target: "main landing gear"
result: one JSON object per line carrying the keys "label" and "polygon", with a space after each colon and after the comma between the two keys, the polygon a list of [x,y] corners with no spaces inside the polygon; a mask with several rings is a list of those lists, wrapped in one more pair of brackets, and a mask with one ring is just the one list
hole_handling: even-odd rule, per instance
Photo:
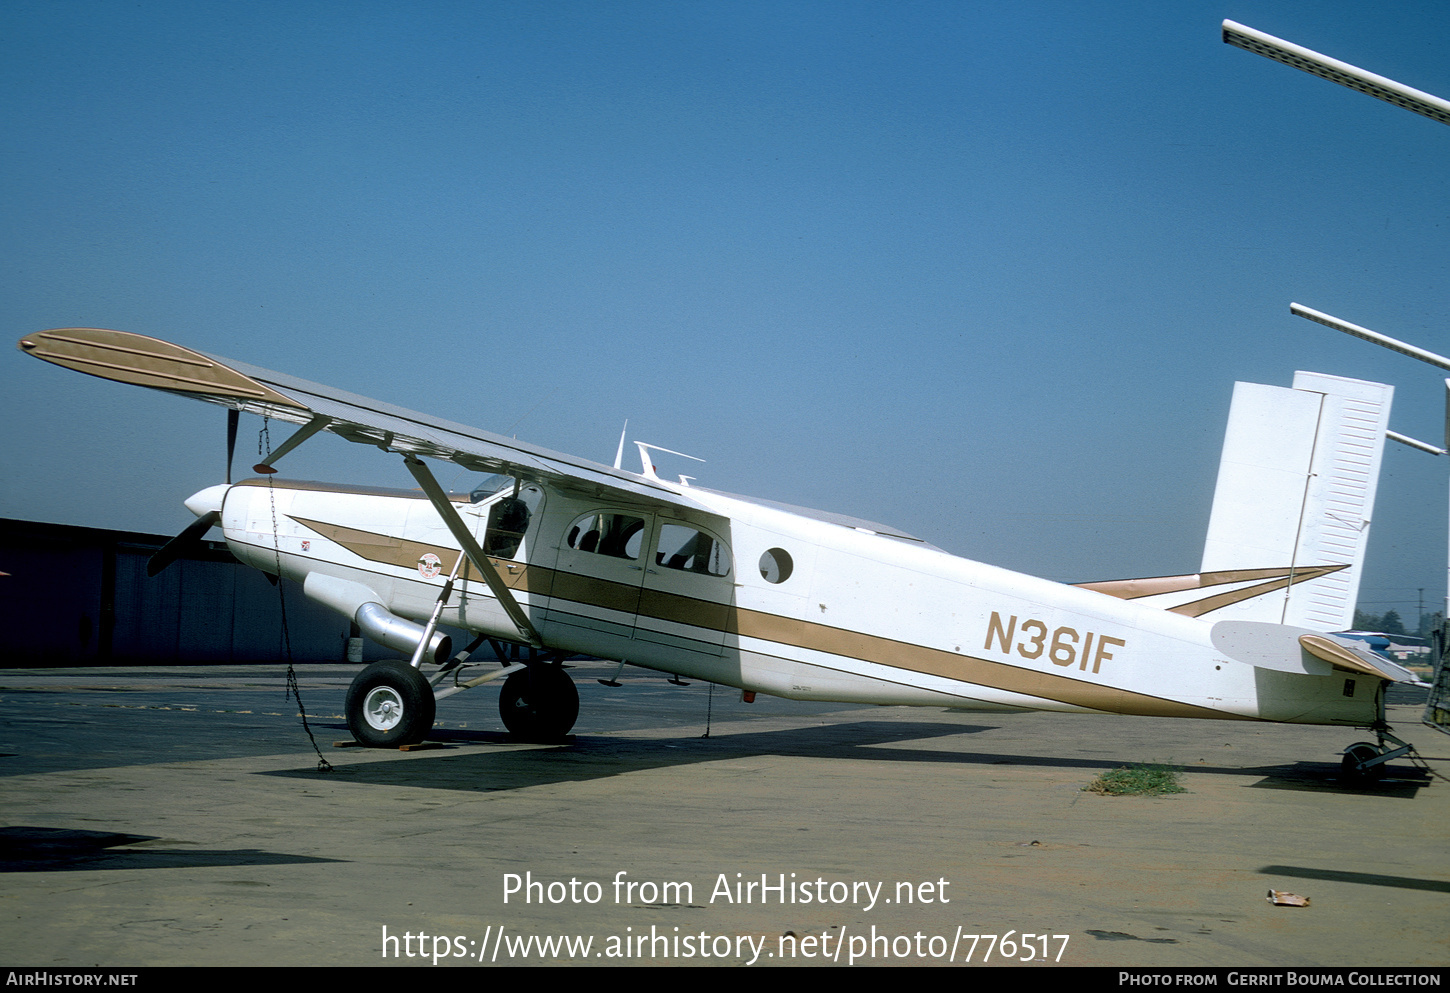
{"label": "main landing gear", "polygon": [[[359,743],[369,747],[394,748],[421,742],[433,728],[437,700],[508,674],[499,698],[500,716],[514,739],[542,744],[561,741],[573,727],[579,712],[578,691],[555,653],[534,657],[525,665],[492,671],[463,683],[452,675],[460,671],[457,662],[440,670],[432,680],[403,660],[388,660],[369,665],[354,679],[347,693],[345,708],[349,730]],[[512,661],[499,649],[500,662]],[[454,685],[438,688],[446,679]]]}
{"label": "main landing gear", "polygon": [[436,706],[434,692],[423,674],[403,660],[389,660],[370,664],[354,679],[347,693],[345,709],[349,730],[358,742],[368,747],[396,747],[420,742],[433,727]]}
{"label": "main landing gear", "polygon": [[571,678],[559,664],[535,663],[513,673],[507,678],[499,698],[500,715],[506,727],[515,738],[528,742],[551,743],[563,739],[573,727],[579,711],[578,691]]}

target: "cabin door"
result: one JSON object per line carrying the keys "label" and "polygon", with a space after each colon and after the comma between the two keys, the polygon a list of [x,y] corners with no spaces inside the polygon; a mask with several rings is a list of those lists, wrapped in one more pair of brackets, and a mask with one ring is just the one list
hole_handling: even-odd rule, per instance
{"label": "cabin door", "polygon": [[564,624],[628,638],[634,635],[645,571],[645,551],[653,524],[653,515],[631,510],[596,510],[578,518],[569,526],[560,545],[552,586],[549,615],[551,623]]}
{"label": "cabin door", "polygon": [[659,517],[645,568],[643,586],[635,634],[635,639],[715,655],[721,655],[734,592],[731,556],[728,544],[716,533],[692,522]]}

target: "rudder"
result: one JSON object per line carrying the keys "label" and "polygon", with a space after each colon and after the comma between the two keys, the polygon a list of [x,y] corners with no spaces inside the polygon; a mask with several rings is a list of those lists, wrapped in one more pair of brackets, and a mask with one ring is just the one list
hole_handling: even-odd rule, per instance
{"label": "rudder", "polygon": [[1200,574],[1225,578],[1242,570],[1288,569],[1279,588],[1222,605],[1210,611],[1215,619],[1265,621],[1323,631],[1345,630],[1352,625],[1393,394],[1392,386],[1316,373],[1296,372],[1292,389],[1236,382]]}

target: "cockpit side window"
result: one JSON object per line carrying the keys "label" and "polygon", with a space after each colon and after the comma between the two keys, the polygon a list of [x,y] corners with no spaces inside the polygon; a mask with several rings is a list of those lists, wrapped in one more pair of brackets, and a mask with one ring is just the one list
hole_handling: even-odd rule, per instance
{"label": "cockpit side window", "polygon": [[492,474],[483,478],[471,491],[469,497],[469,502],[475,504],[485,501],[490,497],[505,489],[512,489],[516,482],[512,477],[496,474]]}
{"label": "cockpit side window", "polygon": [[577,550],[637,561],[641,554],[646,521],[638,517],[619,513],[600,512],[587,515],[577,520],[570,528],[566,537],[570,547]]}
{"label": "cockpit side window", "polygon": [[690,527],[666,523],[661,526],[658,547],[655,557],[657,566],[705,575],[726,576],[730,571],[730,554],[724,544],[708,534]]}
{"label": "cockpit side window", "polygon": [[543,500],[543,493],[537,486],[529,485],[501,497],[490,507],[483,545],[486,554],[503,558],[511,558],[517,555],[532,518]]}

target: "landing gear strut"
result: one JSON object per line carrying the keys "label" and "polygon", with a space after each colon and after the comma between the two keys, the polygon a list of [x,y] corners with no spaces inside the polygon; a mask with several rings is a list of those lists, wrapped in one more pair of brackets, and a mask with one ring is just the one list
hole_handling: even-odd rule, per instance
{"label": "landing gear strut", "polygon": [[354,679],[347,693],[345,708],[349,730],[358,742],[369,747],[397,747],[421,741],[432,728],[435,716],[435,699],[433,690],[422,673],[401,660],[389,660],[370,664]]}
{"label": "landing gear strut", "polygon": [[1377,743],[1358,742],[1345,749],[1341,763],[1341,779],[1352,785],[1367,785],[1382,778],[1385,772],[1387,762],[1413,752],[1413,747],[1392,734],[1386,719],[1385,683],[1381,682],[1377,694],[1378,718],[1368,729],[1376,733]]}
{"label": "landing gear strut", "polygon": [[1367,742],[1358,742],[1350,746],[1344,751],[1341,763],[1341,777],[1348,782],[1356,784],[1365,784],[1378,780],[1383,776],[1385,769],[1383,762],[1375,762],[1380,758],[1381,750],[1377,745]]}
{"label": "landing gear strut", "polygon": [[565,737],[573,726],[578,714],[579,704],[578,692],[570,676],[558,664],[536,663],[510,674],[500,692],[499,707],[503,723],[514,737],[527,742],[554,743]]}
{"label": "landing gear strut", "polygon": [[1377,735],[1378,743],[1358,742],[1345,749],[1341,763],[1341,775],[1344,780],[1355,785],[1366,785],[1382,778],[1385,772],[1387,762],[1411,752],[1413,747],[1391,734],[1388,727],[1380,725],[1373,728]]}

